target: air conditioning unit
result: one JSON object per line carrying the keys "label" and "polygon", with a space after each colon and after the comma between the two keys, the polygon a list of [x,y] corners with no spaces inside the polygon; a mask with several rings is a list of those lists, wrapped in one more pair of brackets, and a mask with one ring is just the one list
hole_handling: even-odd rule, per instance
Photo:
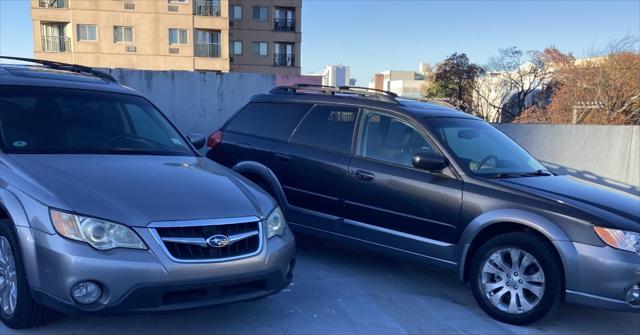
{"label": "air conditioning unit", "polygon": [[133,3],[124,3],[124,9],[127,10],[135,10],[135,4]]}
{"label": "air conditioning unit", "polygon": [[130,46],[126,46],[126,52],[133,53],[137,52],[137,47],[132,45],[128,45]]}
{"label": "air conditioning unit", "polygon": [[179,48],[174,48],[176,47],[172,48],[170,46],[169,50],[169,54],[179,54],[180,50]]}
{"label": "air conditioning unit", "polygon": [[169,5],[168,7],[168,11],[171,12],[177,12],[179,11],[179,7],[176,5]]}

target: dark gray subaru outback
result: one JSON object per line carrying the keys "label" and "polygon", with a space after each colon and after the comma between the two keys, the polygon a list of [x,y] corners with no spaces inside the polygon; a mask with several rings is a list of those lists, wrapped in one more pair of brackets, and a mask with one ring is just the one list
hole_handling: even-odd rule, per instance
{"label": "dark gray subaru outback", "polygon": [[531,323],[543,316],[559,301],[640,313],[640,198],[590,184],[568,176],[555,175],[508,137],[486,122],[462,112],[436,105],[399,99],[394,94],[366,89],[295,86],[277,88],[268,94],[257,95],[219,130],[210,137],[208,157],[231,168],[262,186],[278,199],[290,225],[295,231],[344,240],[444,267],[458,272],[461,280],[469,280],[476,300],[487,313],[501,321],[517,324]]}
{"label": "dark gray subaru outback", "polygon": [[277,203],[265,192],[241,176],[201,156],[196,150],[204,145],[204,137],[182,135],[156,107],[133,90],[123,86],[109,76],[85,67],[42,61],[43,66],[0,65],[0,320],[10,327],[19,328],[36,325],[47,320],[49,308],[68,313],[93,313],[116,314],[182,309],[261,297],[278,292],[290,283],[294,263],[295,243]]}

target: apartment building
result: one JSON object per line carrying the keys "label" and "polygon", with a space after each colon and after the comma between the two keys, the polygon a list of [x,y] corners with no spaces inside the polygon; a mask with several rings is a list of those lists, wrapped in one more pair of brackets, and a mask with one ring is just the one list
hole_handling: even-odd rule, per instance
{"label": "apartment building", "polygon": [[291,75],[300,75],[301,71],[300,63],[301,47],[301,12],[302,0],[229,0],[229,28],[231,71],[240,72],[273,73]]}
{"label": "apartment building", "polygon": [[31,0],[31,10],[34,38],[34,54],[35,58],[99,67],[143,69],[147,70],[228,71],[299,74],[299,54],[300,38],[299,17],[301,1],[237,1],[232,8],[229,0]]}

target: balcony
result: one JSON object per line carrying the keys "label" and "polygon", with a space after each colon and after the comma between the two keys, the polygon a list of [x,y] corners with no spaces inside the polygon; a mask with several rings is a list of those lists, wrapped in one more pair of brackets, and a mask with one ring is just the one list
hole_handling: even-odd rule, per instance
{"label": "balcony", "polygon": [[71,52],[70,43],[70,38],[63,36],[42,36],[42,50],[46,52]]}
{"label": "balcony", "polygon": [[218,43],[195,43],[195,57],[199,57],[218,58],[220,57],[220,44]]}
{"label": "balcony", "polygon": [[295,20],[293,19],[289,19],[278,18],[274,19],[274,31],[291,32],[295,32]]}
{"label": "balcony", "polygon": [[66,0],[39,0],[39,7],[44,8],[66,8]]}
{"label": "balcony", "polygon": [[295,58],[293,54],[274,53],[274,65],[277,66],[293,67],[295,64]]}
{"label": "balcony", "polygon": [[214,16],[218,17],[221,16],[221,6],[219,1],[199,0],[195,2],[195,15],[200,16]]}

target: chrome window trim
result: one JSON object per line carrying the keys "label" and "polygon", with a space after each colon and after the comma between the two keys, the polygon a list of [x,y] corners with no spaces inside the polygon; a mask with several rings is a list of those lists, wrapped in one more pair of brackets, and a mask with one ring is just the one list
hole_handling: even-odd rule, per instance
{"label": "chrome window trim", "polygon": [[[249,217],[226,218],[218,219],[211,219],[187,221],[174,221],[156,222],[152,223],[147,226],[151,234],[165,254],[171,260],[178,263],[219,263],[253,257],[261,253],[264,247],[265,242],[264,225],[264,219],[255,216]],[[173,256],[167,248],[163,240],[157,232],[157,228],[169,228],[192,227],[232,224],[248,223],[249,222],[258,222],[258,237],[259,241],[258,248],[252,253],[232,257],[209,259],[180,259]]]}

